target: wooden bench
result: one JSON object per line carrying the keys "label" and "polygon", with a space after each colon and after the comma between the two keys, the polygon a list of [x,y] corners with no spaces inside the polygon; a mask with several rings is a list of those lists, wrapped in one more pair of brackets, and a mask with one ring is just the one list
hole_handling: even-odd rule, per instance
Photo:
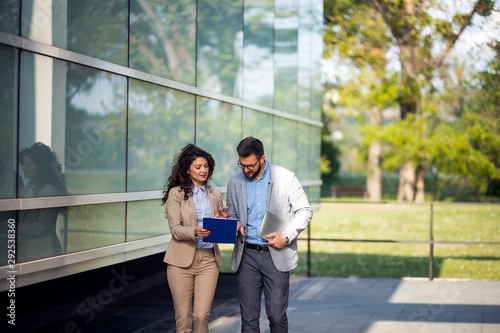
{"label": "wooden bench", "polygon": [[334,199],[341,195],[357,195],[362,194],[364,199],[368,198],[367,197],[366,186],[344,186],[332,185],[331,188],[332,198]]}

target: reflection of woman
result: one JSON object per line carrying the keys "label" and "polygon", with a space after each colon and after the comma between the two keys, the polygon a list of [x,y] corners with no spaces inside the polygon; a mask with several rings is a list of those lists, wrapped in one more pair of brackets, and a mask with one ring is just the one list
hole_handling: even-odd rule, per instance
{"label": "reflection of woman", "polygon": [[227,217],[227,207],[223,207],[221,193],[207,184],[214,171],[215,161],[210,154],[191,144],[187,144],[174,158],[172,173],[168,180],[162,201],[164,203],[172,237],[164,259],[167,264],[167,276],[174,304],[177,332],[208,332],[208,324],[211,306],[216,287],[219,272],[219,268],[222,264],[219,248],[217,244],[203,242],[203,237],[209,236],[210,232],[202,227],[203,217]]}
{"label": "reflection of woman", "polygon": [[[59,213],[64,214],[65,208],[50,208],[46,209],[29,210],[20,212],[18,229],[19,237],[19,259],[22,261],[33,260],[62,254],[62,247],[56,233],[56,222]],[[21,150],[19,158],[25,178],[30,180],[21,193],[21,197],[40,197],[66,195],[67,191],[65,185],[65,177],[55,154],[49,147],[42,143],[35,143],[29,148]]]}

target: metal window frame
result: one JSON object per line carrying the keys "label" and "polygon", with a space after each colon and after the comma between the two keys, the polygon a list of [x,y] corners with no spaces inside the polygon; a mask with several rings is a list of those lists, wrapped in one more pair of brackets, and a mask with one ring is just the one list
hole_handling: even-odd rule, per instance
{"label": "metal window frame", "polygon": [[165,252],[171,239],[171,235],[164,235],[155,237],[92,249],[69,254],[32,261],[24,263],[19,263],[13,266],[4,266],[0,268],[0,291],[10,290],[10,281],[6,278],[14,277],[15,287],[20,287],[90,270],[128,261],[150,255]]}
{"label": "metal window frame", "polygon": [[[165,251],[171,238],[169,235],[155,237],[72,253],[54,257],[17,264],[12,267],[6,266],[0,267],[0,291],[8,290],[9,286],[7,278],[13,274],[16,278],[16,286],[19,287],[114,264]],[[6,45],[22,50],[64,61],[70,62],[149,83],[199,96],[216,100],[316,127],[322,129],[322,122],[264,106],[233,97],[213,92],[127,67],[53,46],[33,41],[20,36],[0,31],[0,44]],[[17,198],[0,200],[0,211],[9,211],[90,205],[160,199],[163,191],[153,191],[91,194],[54,197],[32,198]],[[319,186],[323,184],[321,180],[302,181],[302,186]],[[226,187],[217,187],[222,193],[226,193]]]}
{"label": "metal window frame", "polygon": [[19,49],[62,60],[86,66],[146,82],[204,97],[255,110],[275,116],[292,120],[320,128],[322,127],[322,123],[318,121],[264,106],[233,97],[213,92],[158,76],[106,61],[63,49],[53,46],[37,42],[15,35],[0,31],[0,44],[11,46]]}

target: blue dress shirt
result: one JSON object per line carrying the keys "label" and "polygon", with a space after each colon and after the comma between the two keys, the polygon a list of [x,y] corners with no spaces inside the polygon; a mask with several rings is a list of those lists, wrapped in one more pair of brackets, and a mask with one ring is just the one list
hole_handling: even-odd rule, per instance
{"label": "blue dress shirt", "polygon": [[[205,185],[200,188],[193,185],[191,189],[193,194],[192,195],[193,200],[195,205],[197,218],[197,226],[203,226],[203,217],[211,217],[210,204],[208,197],[207,191]],[[213,248],[213,243],[204,242],[202,238],[199,238],[196,245],[196,249],[207,248]]]}
{"label": "blue dress shirt", "polygon": [[247,205],[248,219],[246,236],[245,241],[249,243],[263,245],[267,244],[266,240],[258,236],[263,220],[267,205],[267,196],[270,179],[269,164],[266,159],[263,174],[258,178],[247,179]]}

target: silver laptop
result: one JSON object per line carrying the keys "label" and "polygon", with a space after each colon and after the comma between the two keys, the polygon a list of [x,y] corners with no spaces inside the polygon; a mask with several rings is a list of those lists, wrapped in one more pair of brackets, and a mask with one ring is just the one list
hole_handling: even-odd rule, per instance
{"label": "silver laptop", "polygon": [[263,236],[275,232],[283,232],[289,224],[288,221],[287,221],[272,213],[268,211],[267,210],[264,216],[262,225],[259,232],[259,236],[269,241],[270,240]]}

